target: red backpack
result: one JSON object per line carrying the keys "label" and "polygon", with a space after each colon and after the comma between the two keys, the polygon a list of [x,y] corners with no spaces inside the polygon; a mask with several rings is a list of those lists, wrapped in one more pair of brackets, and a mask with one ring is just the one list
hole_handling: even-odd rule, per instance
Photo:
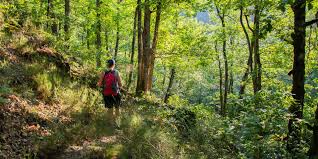
{"label": "red backpack", "polygon": [[113,71],[106,71],[104,75],[103,82],[103,94],[104,96],[108,96],[112,95],[114,96],[118,94],[117,78],[115,74],[115,73],[114,69]]}

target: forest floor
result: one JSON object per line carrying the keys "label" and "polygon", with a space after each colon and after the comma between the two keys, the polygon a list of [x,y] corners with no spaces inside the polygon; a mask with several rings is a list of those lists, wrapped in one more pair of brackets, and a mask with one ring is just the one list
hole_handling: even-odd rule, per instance
{"label": "forest floor", "polygon": [[1,158],[17,158],[34,157],[45,158],[68,159],[102,158],[117,158],[122,155],[123,146],[120,139],[124,137],[123,128],[119,123],[123,115],[127,115],[132,109],[122,108],[122,115],[117,116],[116,125],[115,127],[111,125],[107,119],[106,110],[99,112],[99,114],[91,119],[90,116],[80,114],[82,115],[73,118],[64,114],[60,105],[46,105],[41,102],[36,105],[31,105],[28,101],[16,96],[12,95],[9,98],[9,104],[1,107],[0,112],[0,116],[3,121],[1,124]]}
{"label": "forest floor", "polygon": [[[11,41],[0,47],[0,139],[0,158],[59,158],[63,159],[76,158],[117,158],[119,151],[123,148],[119,141],[119,135],[123,134],[118,124],[121,117],[118,117],[116,127],[111,127],[106,115],[106,110],[102,105],[101,96],[99,92],[68,77],[70,73],[68,62],[59,54],[53,49],[46,46],[46,41],[40,37],[21,32],[15,34]],[[128,110],[124,107],[121,112],[127,114]],[[57,82],[59,82],[60,87],[52,85]],[[123,102],[126,107],[130,102]]]}
{"label": "forest floor", "polygon": [[[101,94],[96,87],[96,69],[81,65],[75,58],[66,58],[67,56],[49,47],[49,41],[42,37],[37,32],[31,33],[21,31],[14,34],[12,38],[0,47],[0,158],[9,159],[31,158],[60,159],[139,158],[232,158],[237,155],[238,151],[234,144],[226,141],[225,136],[219,129],[222,123],[214,122],[220,118],[210,113],[210,108],[194,107],[190,110],[186,105],[174,106],[163,105],[162,99],[150,96],[144,98],[124,97],[120,115],[118,115],[115,124],[111,124],[102,102]],[[201,113],[194,114],[199,108]],[[197,127],[197,123],[202,124]]]}

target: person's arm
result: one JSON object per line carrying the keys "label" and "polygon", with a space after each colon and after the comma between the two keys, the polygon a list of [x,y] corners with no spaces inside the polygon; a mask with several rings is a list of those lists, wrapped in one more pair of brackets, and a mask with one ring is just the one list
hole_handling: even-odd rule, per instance
{"label": "person's arm", "polygon": [[97,83],[97,86],[101,87],[102,85],[104,74],[105,73],[101,73],[99,77],[99,79]]}
{"label": "person's arm", "polygon": [[122,82],[119,72],[117,72],[118,78],[118,84],[120,89],[122,89]]}

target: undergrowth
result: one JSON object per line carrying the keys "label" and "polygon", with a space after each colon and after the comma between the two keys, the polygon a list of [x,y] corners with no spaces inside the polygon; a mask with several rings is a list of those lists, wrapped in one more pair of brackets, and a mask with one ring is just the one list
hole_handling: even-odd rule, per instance
{"label": "undergrowth", "polygon": [[[38,158],[60,157],[66,149],[73,145],[82,145],[86,142],[90,142],[92,147],[98,147],[85,153],[81,158],[111,158],[115,156],[121,158],[255,158],[289,158],[285,149],[286,144],[288,113],[287,109],[291,102],[288,94],[266,91],[262,91],[254,96],[247,95],[242,100],[233,95],[233,100],[229,101],[227,117],[219,116],[217,105],[206,106],[201,104],[195,105],[174,94],[169,99],[168,104],[164,104],[162,100],[153,95],[147,95],[142,98],[135,98],[125,99],[121,109],[121,113],[116,119],[116,127],[112,127],[102,102],[101,93],[92,86],[96,83],[94,71],[87,73],[84,77],[72,78],[69,73],[62,70],[49,58],[36,54],[34,49],[32,45],[27,44],[27,39],[20,35],[20,38],[11,40],[17,46],[9,46],[14,48],[10,56],[0,60],[0,105],[8,104],[7,96],[14,94],[27,100],[32,107],[27,110],[37,120],[42,117],[43,122],[39,124],[47,130],[45,135],[34,137],[35,152],[28,152],[31,157]],[[116,140],[112,143],[103,143],[99,141],[102,137],[116,136]],[[302,145],[302,151],[306,152],[309,145]],[[305,136],[311,136],[310,132],[304,131]],[[31,60],[27,58],[30,54],[35,54]],[[313,111],[313,106],[303,111]],[[50,111],[45,111],[42,106]],[[306,121],[302,121],[304,127]]]}

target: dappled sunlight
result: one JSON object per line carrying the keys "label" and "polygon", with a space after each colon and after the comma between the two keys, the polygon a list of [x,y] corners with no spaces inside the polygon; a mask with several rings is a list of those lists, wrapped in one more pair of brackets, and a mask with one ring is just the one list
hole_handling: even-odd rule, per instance
{"label": "dappled sunlight", "polygon": [[249,159],[318,158],[318,27],[318,0],[194,0],[97,0],[93,1],[77,0],[40,0],[5,0],[0,3],[0,158],[7,159],[183,159]]}

